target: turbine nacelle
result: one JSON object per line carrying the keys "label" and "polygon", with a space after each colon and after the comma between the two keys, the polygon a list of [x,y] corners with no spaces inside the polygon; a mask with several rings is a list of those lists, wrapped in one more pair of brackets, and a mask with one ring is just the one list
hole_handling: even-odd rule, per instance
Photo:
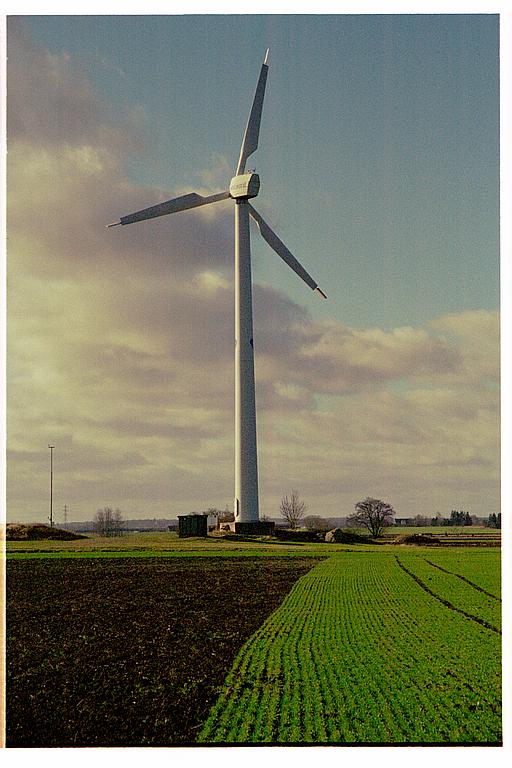
{"label": "turbine nacelle", "polygon": [[243,173],[232,178],[229,188],[229,194],[232,199],[247,199],[257,197],[260,187],[260,179],[258,174],[253,172]]}

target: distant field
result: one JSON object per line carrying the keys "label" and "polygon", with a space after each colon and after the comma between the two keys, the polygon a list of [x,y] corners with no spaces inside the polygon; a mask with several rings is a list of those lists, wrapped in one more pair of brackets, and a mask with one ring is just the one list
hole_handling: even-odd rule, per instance
{"label": "distant field", "polygon": [[501,716],[499,554],[491,550],[433,554],[426,549],[414,554],[408,551],[374,553],[366,557],[356,552],[332,556],[304,576],[279,608],[248,641],[238,655],[221,695],[198,737],[199,742],[220,744],[243,743],[291,744],[390,743],[499,743],[501,739]]}
{"label": "distant field", "polygon": [[234,538],[198,537],[180,539],[177,534],[169,533],[128,533],[118,538],[105,538],[93,536],[87,539],[69,542],[51,541],[7,542],[7,559],[51,558],[130,557],[176,557],[213,556],[211,557],[238,555],[256,556],[272,554],[281,555],[314,554],[325,555],[329,553],[330,545],[320,544],[305,545],[301,543],[293,543],[263,540],[241,540]]}
{"label": "distant field", "polygon": [[127,533],[119,537],[106,538],[92,535],[86,539],[71,541],[7,541],[6,546],[7,558],[44,557],[50,555],[54,557],[156,556],[222,555],[232,552],[250,555],[274,554],[278,555],[303,554],[325,555],[343,550],[360,549],[367,551],[384,547],[398,537],[410,534],[431,533],[445,544],[466,544],[475,543],[500,545],[502,532],[490,529],[469,527],[423,528],[389,528],[381,544],[356,545],[292,542],[264,539],[242,540],[236,537],[219,538],[210,536],[206,539],[196,538],[179,538],[177,534],[172,532]]}
{"label": "distant field", "polygon": [[420,533],[431,533],[435,535],[446,535],[479,536],[500,537],[501,531],[498,529],[494,529],[481,526],[426,526],[422,527],[410,526],[391,526],[385,530],[385,535],[394,536],[403,534]]}
{"label": "distant field", "polygon": [[288,542],[265,538],[259,539],[254,538],[248,539],[234,537],[180,538],[175,533],[168,532],[154,533],[127,533],[121,537],[105,538],[93,536],[87,539],[72,541],[7,541],[7,559],[87,557],[160,557],[219,556],[241,555],[254,556],[266,556],[270,555],[283,556],[309,555],[326,556],[341,549],[362,548],[366,551],[380,548],[380,544],[347,545],[316,543]]}

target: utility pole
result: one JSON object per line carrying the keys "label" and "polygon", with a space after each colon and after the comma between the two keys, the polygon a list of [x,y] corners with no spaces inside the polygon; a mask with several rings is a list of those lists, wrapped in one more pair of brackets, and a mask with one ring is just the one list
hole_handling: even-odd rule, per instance
{"label": "utility pole", "polygon": [[53,527],[53,451],[55,446],[51,445],[47,445],[50,450],[50,516],[49,514],[50,527]]}
{"label": "utility pole", "polygon": [[65,504],[63,508],[64,514],[64,528],[67,529],[67,505]]}

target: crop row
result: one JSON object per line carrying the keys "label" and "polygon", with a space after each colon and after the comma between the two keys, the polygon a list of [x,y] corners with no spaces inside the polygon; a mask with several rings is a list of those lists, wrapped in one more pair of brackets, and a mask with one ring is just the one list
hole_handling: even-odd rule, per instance
{"label": "crop row", "polygon": [[446,607],[424,590],[398,563],[393,554],[344,553],[324,561],[299,580],[285,601],[247,642],[238,655],[223,690],[199,736],[199,742],[234,743],[453,743],[496,742],[500,740],[500,636]]}
{"label": "crop row", "polygon": [[438,550],[430,550],[427,559],[450,572],[468,580],[497,598],[501,597],[501,551],[490,549],[476,551],[467,549]]}
{"label": "crop row", "polygon": [[501,620],[501,601],[465,580],[441,567],[423,556],[399,557],[398,562],[422,587],[449,607],[470,619],[488,625],[499,633]]}

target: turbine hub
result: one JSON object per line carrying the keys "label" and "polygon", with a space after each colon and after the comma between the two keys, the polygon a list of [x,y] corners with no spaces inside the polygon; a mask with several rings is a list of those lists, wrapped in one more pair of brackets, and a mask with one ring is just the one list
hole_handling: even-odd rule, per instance
{"label": "turbine hub", "polygon": [[260,180],[259,175],[253,172],[249,172],[233,177],[230,183],[229,192],[230,197],[234,199],[249,199],[257,196],[260,186]]}

